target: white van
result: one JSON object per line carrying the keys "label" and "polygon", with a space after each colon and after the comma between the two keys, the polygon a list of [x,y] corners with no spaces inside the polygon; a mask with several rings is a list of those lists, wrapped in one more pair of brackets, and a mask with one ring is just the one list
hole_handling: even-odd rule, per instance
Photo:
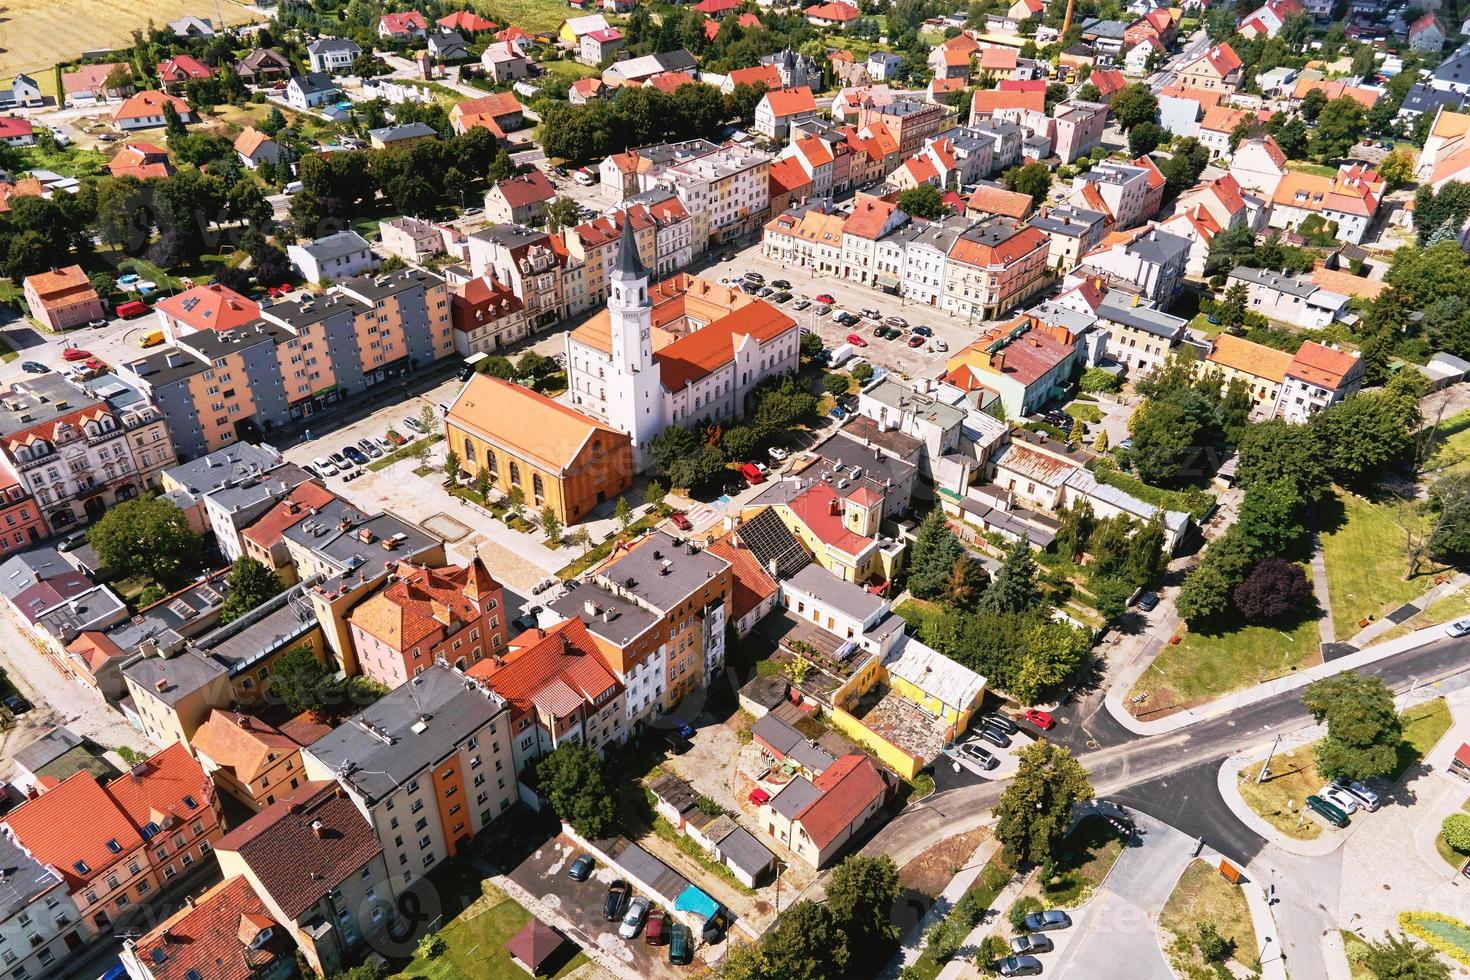
{"label": "white van", "polygon": [[301,181],[295,180],[286,184],[283,189],[283,193],[288,196],[294,195],[302,191],[303,185]]}

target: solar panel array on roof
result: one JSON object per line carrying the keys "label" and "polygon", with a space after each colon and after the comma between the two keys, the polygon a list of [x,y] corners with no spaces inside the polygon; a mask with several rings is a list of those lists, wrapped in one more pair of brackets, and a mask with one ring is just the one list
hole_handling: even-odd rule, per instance
{"label": "solar panel array on roof", "polygon": [[740,527],[738,532],[741,543],[748,548],[766,570],[770,572],[772,560],[775,562],[775,572],[772,577],[778,580],[790,577],[807,565],[811,561],[806,552],[772,509],[768,508]]}

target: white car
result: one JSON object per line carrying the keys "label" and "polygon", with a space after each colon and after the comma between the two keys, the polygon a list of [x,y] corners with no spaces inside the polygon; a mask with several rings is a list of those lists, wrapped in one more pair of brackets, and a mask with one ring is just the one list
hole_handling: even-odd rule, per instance
{"label": "white car", "polygon": [[1321,789],[1318,794],[1322,798],[1335,805],[1350,816],[1359,809],[1361,804],[1353,794],[1334,784],[1329,784]]}
{"label": "white car", "polygon": [[325,477],[335,476],[338,472],[337,467],[325,457],[318,457],[312,460],[312,466]]}
{"label": "white car", "polygon": [[1459,638],[1470,634],[1470,618],[1455,621],[1449,624],[1446,628],[1446,632],[1450,637]]}
{"label": "white car", "polygon": [[779,447],[772,447],[768,449],[768,456],[774,461],[779,463],[785,461],[789,455],[787,451]]}
{"label": "white car", "polygon": [[634,939],[642,927],[650,908],[650,902],[646,897],[638,896],[633,899],[619,927],[619,934],[622,939]]}

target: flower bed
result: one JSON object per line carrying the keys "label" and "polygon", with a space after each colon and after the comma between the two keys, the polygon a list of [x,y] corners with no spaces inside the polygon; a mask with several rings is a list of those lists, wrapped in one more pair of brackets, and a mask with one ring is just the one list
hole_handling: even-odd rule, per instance
{"label": "flower bed", "polygon": [[1406,912],[1399,915],[1400,925],[1406,932],[1423,940],[1436,950],[1470,966],[1470,926],[1456,919],[1438,913],[1424,912]]}

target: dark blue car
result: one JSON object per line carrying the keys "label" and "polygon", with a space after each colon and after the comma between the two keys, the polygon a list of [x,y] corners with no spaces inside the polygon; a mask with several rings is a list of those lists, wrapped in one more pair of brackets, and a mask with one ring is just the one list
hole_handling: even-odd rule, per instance
{"label": "dark blue car", "polygon": [[692,739],[695,734],[695,729],[691,724],[685,721],[678,721],[674,729],[677,734],[686,739]]}

